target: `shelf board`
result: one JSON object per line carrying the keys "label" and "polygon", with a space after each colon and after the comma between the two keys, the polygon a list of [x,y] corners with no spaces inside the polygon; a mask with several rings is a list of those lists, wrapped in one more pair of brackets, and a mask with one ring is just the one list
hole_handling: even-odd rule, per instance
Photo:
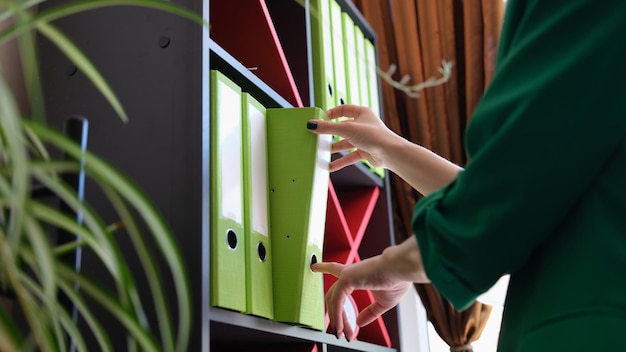
{"label": "shelf board", "polygon": [[[318,331],[244,314],[215,307],[211,307],[210,312],[212,344],[233,346],[233,351],[245,341],[260,347],[266,345],[276,346],[281,345],[313,343],[320,343],[343,348],[348,351],[389,352],[395,352],[396,349],[361,341],[347,341],[343,339],[337,339],[334,335]],[[241,339],[244,335],[247,339]]]}
{"label": "shelf board", "polygon": [[209,38],[210,62],[210,67],[223,73],[240,86],[243,90],[253,95],[261,104],[267,108],[282,108],[293,107],[293,105],[286,100],[273,89],[264,82],[213,40]]}

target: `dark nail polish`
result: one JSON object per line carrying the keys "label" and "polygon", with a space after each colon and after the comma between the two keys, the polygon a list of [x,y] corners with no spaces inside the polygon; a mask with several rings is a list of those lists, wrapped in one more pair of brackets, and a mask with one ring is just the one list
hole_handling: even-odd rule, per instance
{"label": "dark nail polish", "polygon": [[339,339],[338,333],[336,331],[335,334],[334,334],[337,339]]}
{"label": "dark nail polish", "polygon": [[312,130],[316,130],[318,126],[317,122],[312,121],[308,121],[307,124],[307,129]]}

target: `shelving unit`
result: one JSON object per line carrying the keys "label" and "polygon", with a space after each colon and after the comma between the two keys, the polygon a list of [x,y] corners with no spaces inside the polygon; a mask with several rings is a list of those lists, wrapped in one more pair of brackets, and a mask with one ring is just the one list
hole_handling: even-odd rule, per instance
{"label": "shelving unit", "polygon": [[[313,351],[340,352],[347,351],[390,352],[399,350],[398,314],[393,309],[374,323],[361,329],[358,341],[338,340],[333,334],[308,329],[210,306],[209,215],[209,70],[219,70],[267,108],[315,105],[313,94],[309,0],[202,0],[175,0],[181,5],[202,14],[211,25],[211,30],[175,16],[148,9],[129,7],[106,8],[74,15],[56,23],[94,61],[121,100],[130,117],[128,125],[119,121],[112,110],[81,73],[69,73],[67,59],[45,40],[41,41],[40,52],[43,57],[42,80],[46,95],[47,110],[53,124],[62,126],[67,116],[79,114],[90,120],[89,149],[114,165],[141,187],[162,214],[179,242],[190,276],[194,314],[190,351]],[[327,235],[324,259],[352,263],[377,254],[394,241],[388,179],[379,177],[361,163],[331,174],[327,228]],[[375,34],[349,0],[337,0],[344,12],[349,14],[370,40],[375,41]],[[239,25],[254,33],[244,38],[227,39],[236,32],[213,36],[219,25],[218,17],[228,26]],[[86,252],[83,257],[83,270],[94,275],[102,273]],[[88,184],[85,197],[97,207],[102,195]],[[355,294],[354,299],[361,308],[373,299],[364,291]],[[251,44],[260,45],[252,53],[241,49]],[[113,336],[120,327],[113,323],[107,326]],[[42,4],[41,9],[60,2],[52,0]],[[105,216],[112,213],[108,208],[96,209]],[[122,236],[119,243],[123,249],[126,240]],[[230,11],[229,16],[215,11]]]}

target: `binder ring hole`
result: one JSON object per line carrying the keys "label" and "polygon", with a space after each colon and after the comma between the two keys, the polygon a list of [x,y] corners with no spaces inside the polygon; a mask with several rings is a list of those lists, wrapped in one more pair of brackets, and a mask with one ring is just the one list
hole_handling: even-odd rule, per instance
{"label": "binder ring hole", "polygon": [[340,105],[342,105],[346,104],[345,100],[342,98],[340,98]]}
{"label": "binder ring hole", "polygon": [[263,242],[258,242],[257,247],[257,251],[260,262],[262,262],[262,263],[266,261],[267,253],[265,245],[264,246]]}
{"label": "binder ring hole", "polygon": [[227,243],[230,250],[234,250],[237,248],[238,244],[238,237],[236,233],[233,229],[229,229],[227,232],[226,237]]}
{"label": "binder ring hole", "polygon": [[296,183],[296,179],[294,177],[291,181],[292,183]]}
{"label": "binder ring hole", "polygon": [[312,266],[312,265],[317,263],[318,261],[316,254],[313,254],[311,258],[311,261],[310,266]]}
{"label": "binder ring hole", "polygon": [[330,96],[333,96],[333,90],[331,85],[329,83],[328,86],[328,91]]}

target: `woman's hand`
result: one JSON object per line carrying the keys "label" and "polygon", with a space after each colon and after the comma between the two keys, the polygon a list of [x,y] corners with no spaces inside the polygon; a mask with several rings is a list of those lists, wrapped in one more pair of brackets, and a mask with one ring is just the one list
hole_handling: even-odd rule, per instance
{"label": "woman's hand", "polygon": [[313,271],[331,274],[338,278],[337,282],[326,292],[326,305],[331,325],[335,330],[338,337],[345,335],[348,340],[355,339],[354,332],[347,320],[346,314],[343,308],[346,298],[355,290],[361,289],[370,290],[375,300],[372,304],[361,311],[357,317],[357,325],[362,326],[367,325],[386,312],[397,305],[408,291],[414,282],[429,282],[423,270],[419,248],[414,236],[399,245],[387,248],[382,254],[350,265],[345,265],[337,263],[316,263],[311,267]]}
{"label": "woman's hand", "polygon": [[355,149],[355,151],[344,156],[332,162],[330,168],[330,172],[338,170],[362,160],[366,160],[376,167],[385,167],[384,145],[397,138],[401,138],[385,126],[381,119],[369,108],[355,105],[341,105],[327,111],[327,115],[332,119],[343,117],[348,117],[348,119],[337,122],[318,120],[309,121],[307,127],[313,132],[319,134],[330,134],[342,137],[343,139],[333,144],[332,149],[333,153],[338,152]]}

